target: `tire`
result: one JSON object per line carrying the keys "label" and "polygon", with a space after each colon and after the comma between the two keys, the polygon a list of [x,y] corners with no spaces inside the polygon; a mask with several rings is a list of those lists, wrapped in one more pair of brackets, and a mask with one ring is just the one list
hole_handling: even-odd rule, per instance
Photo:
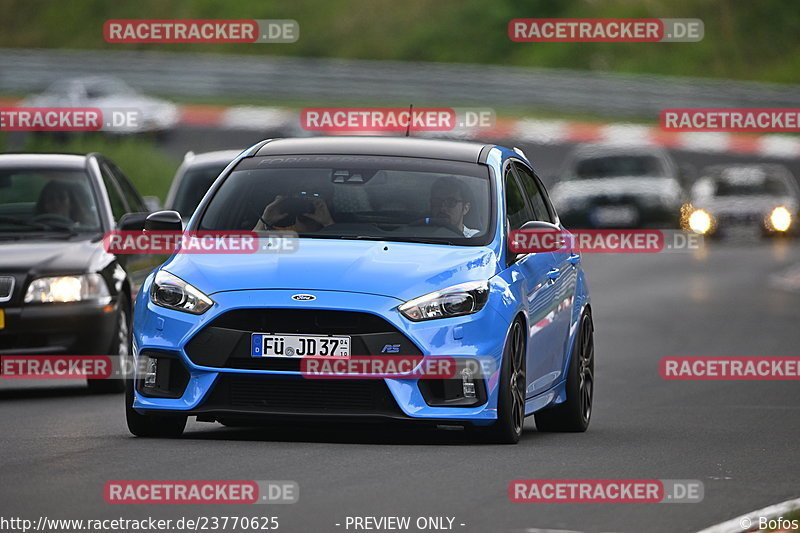
{"label": "tire", "polygon": [[526,349],[526,341],[525,328],[521,320],[517,319],[513,323],[509,331],[507,343],[504,350],[499,382],[498,403],[498,420],[490,426],[478,429],[482,441],[500,444],[516,444],[521,439],[525,416],[525,395],[526,383],[525,379],[526,363],[525,353]]}
{"label": "tire", "polygon": [[566,388],[567,400],[561,404],[538,412],[534,414],[537,430],[541,432],[583,432],[587,430],[591,419],[594,387],[594,351],[593,334],[594,328],[590,313],[585,311],[582,315],[579,334],[574,345],[567,377]]}
{"label": "tire", "polygon": [[[111,356],[118,356],[122,360],[130,355],[131,337],[131,315],[130,304],[128,298],[124,296],[120,296],[117,324],[113,338],[107,354]],[[88,390],[92,393],[100,394],[117,393],[123,392],[125,384],[123,379],[87,379]]]}
{"label": "tire", "polygon": [[187,420],[187,416],[175,415],[146,415],[139,413],[133,409],[133,401],[134,395],[132,379],[125,379],[125,406],[127,427],[132,434],[138,437],[150,437],[163,438],[178,437],[183,433]]}

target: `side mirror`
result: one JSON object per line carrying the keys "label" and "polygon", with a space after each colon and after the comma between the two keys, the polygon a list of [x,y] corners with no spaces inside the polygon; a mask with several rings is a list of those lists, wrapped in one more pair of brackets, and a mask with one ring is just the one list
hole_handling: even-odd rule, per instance
{"label": "side mirror", "polygon": [[[515,231],[509,232],[507,242],[507,255],[509,259],[508,263],[513,263],[518,257],[527,253],[531,253],[553,251],[563,248],[566,243],[566,236],[567,232],[556,225],[548,222],[540,221],[528,221],[519,230]],[[531,235],[525,235],[519,232],[530,231],[536,239],[532,241]]]}
{"label": "side mirror", "polygon": [[148,231],[183,231],[183,226],[181,216],[177,211],[166,210],[149,214],[146,218],[144,225],[144,229]]}
{"label": "side mirror", "polygon": [[127,213],[121,217],[117,225],[117,229],[123,231],[140,231],[144,229],[146,219],[150,213]]}

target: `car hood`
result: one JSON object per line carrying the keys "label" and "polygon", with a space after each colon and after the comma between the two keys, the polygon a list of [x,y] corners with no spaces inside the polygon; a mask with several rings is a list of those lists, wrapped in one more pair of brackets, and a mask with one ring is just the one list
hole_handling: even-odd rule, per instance
{"label": "car hood", "polygon": [[551,196],[554,202],[560,202],[572,199],[582,199],[600,196],[635,195],[646,196],[655,196],[672,199],[677,202],[680,198],[681,190],[680,184],[675,179],[666,177],[651,177],[627,177],[574,180],[564,181],[557,184],[553,189]]}
{"label": "car hood", "polygon": [[695,207],[704,209],[712,214],[769,214],[775,207],[782,206],[786,207],[792,213],[796,212],[798,208],[798,202],[794,199],[790,197],[768,196],[731,196],[729,197],[720,197],[704,200],[696,200],[693,204]]}
{"label": "car hood", "polygon": [[209,295],[223,291],[255,289],[288,289],[301,291],[326,290],[365,293],[393,297],[403,301],[463,282],[489,279],[498,272],[497,257],[491,248],[390,242],[311,239],[300,239],[297,252],[291,253],[221,255],[217,254],[176,254],[164,265],[164,269],[183,279]]}
{"label": "car hood", "polygon": [[84,273],[90,270],[100,254],[104,253],[101,244],[87,239],[75,240],[67,240],[56,239],[48,240],[0,241],[0,272],[30,272],[35,275]]}

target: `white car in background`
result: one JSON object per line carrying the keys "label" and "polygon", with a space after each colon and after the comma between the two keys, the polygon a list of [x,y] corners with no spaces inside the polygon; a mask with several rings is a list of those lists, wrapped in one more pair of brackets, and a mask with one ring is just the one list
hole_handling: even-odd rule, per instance
{"label": "white car in background", "polygon": [[585,144],[579,146],[568,156],[559,177],[558,183],[552,188],[551,199],[558,211],[561,222],[568,228],[678,228],[682,206],[685,201],[682,170],[665,150],[657,147],[634,146],[619,144]]}
{"label": "white car in background", "polygon": [[61,107],[100,108],[107,123],[110,111],[135,112],[136,119],[132,121],[122,121],[115,125],[104,124],[102,131],[122,134],[145,133],[162,133],[173,129],[179,121],[179,107],[168,101],[144,95],[134,89],[118,78],[106,76],[90,76],[84,77],[63,79],[54,83],[42,93],[28,97],[20,103],[20,107]]}
{"label": "white car in background", "polygon": [[712,236],[721,236],[729,231],[746,228],[758,230],[763,236],[796,233],[798,216],[800,209],[800,188],[795,178],[787,168],[778,164],[752,164],[748,165],[720,165],[706,168],[691,188],[691,209],[683,226],[697,233]]}

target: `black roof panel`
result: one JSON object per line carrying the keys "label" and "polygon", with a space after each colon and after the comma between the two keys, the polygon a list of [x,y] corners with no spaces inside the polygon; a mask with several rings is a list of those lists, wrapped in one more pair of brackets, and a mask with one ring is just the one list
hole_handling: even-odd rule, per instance
{"label": "black roof panel", "polygon": [[477,163],[482,149],[488,145],[479,143],[443,140],[424,139],[411,137],[351,136],[337,136],[335,137],[319,137],[276,139],[268,141],[256,152],[255,156],[280,155],[364,155],[417,157]]}

